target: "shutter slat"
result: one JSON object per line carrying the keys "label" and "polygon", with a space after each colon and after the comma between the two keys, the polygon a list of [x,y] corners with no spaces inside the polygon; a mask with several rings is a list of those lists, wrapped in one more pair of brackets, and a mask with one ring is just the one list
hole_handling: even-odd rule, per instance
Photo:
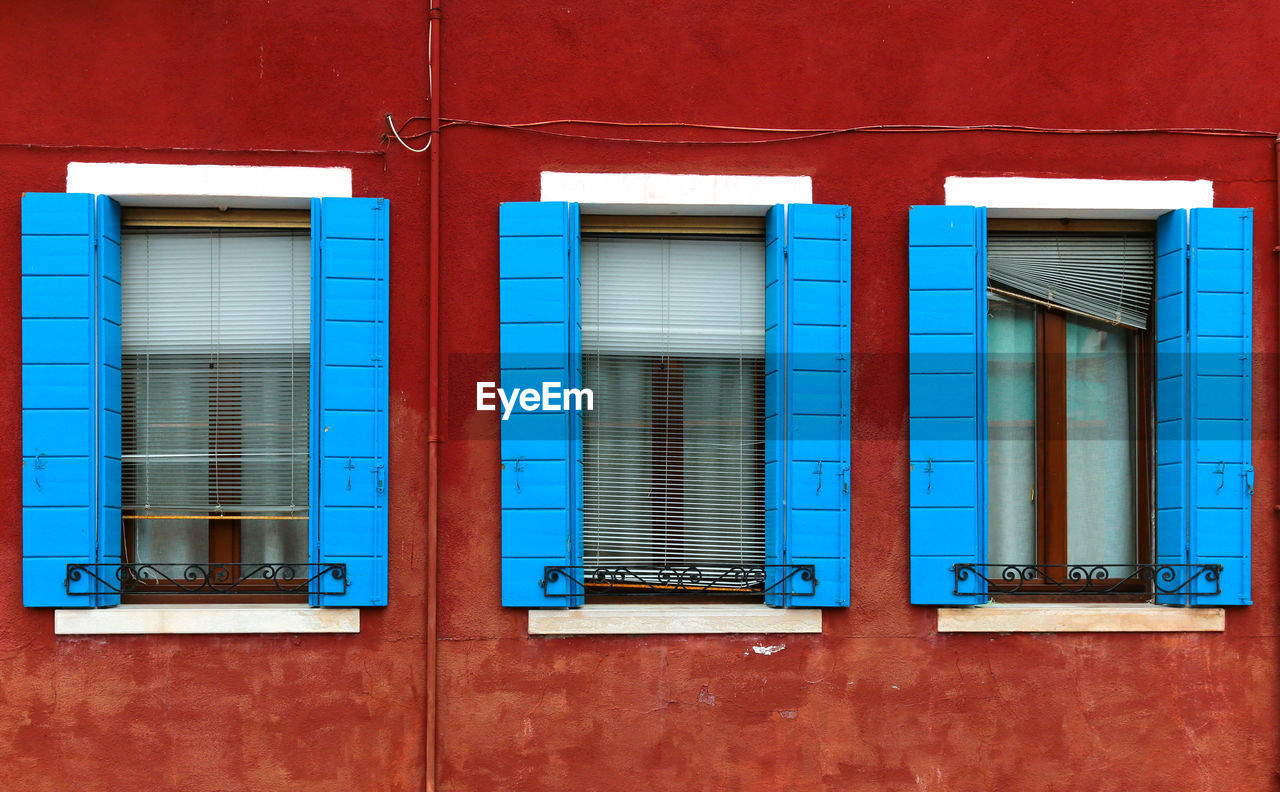
{"label": "shutter slat", "polygon": [[952,567],[962,563],[986,562],[987,519],[986,512],[986,375],[981,365],[986,353],[986,268],[985,264],[986,210],[967,206],[916,206],[911,209],[909,227],[909,405],[911,603],[919,605],[971,605],[984,603],[986,591],[974,575],[957,586]]}
{"label": "shutter slat", "polygon": [[1188,423],[1191,453],[1189,460],[1189,561],[1193,564],[1220,564],[1223,569],[1218,585],[1197,577],[1190,604],[1204,606],[1251,604],[1251,509],[1253,472],[1251,463],[1252,283],[1252,209],[1202,208],[1190,211],[1189,313],[1188,318]]}
{"label": "shutter slat", "polygon": [[96,323],[95,199],[93,195],[28,193],[22,196],[21,322],[22,326],[22,602],[27,606],[93,607],[93,584],[87,577],[74,584],[70,595],[64,585],[68,563],[96,563],[98,449],[95,437],[98,418]]}
{"label": "shutter slat", "polygon": [[316,405],[312,422],[311,489],[317,510],[311,521],[312,562],[347,564],[347,587],[325,575],[312,593],[312,603],[329,607],[387,605],[388,457],[388,407],[389,201],[375,198],[323,198],[312,202],[312,230],[319,243],[313,245],[311,404]]}
{"label": "shutter slat", "polygon": [[815,567],[816,585],[794,577],[787,582],[788,592],[813,592],[812,596],[787,596],[782,604],[799,607],[836,607],[850,604],[850,587],[851,319],[851,208],[839,205],[794,204],[787,206],[785,287],[784,342],[785,437],[782,459],[785,499],[783,518],[786,564],[811,564]]}
{"label": "shutter slat", "polygon": [[[577,412],[516,412],[501,423],[502,605],[520,607],[571,607],[581,604],[581,591],[571,591],[565,575],[545,590],[540,586],[546,566],[572,566],[581,556],[580,535],[581,471],[576,461],[581,445],[581,420]],[[558,202],[503,203],[499,213],[500,248],[499,259],[501,377],[504,390],[553,381],[577,388],[580,383],[578,326],[578,205]]]}
{"label": "shutter slat", "polygon": [[786,335],[785,329],[786,307],[786,206],[776,205],[768,210],[765,220],[765,354],[764,377],[765,381],[764,506],[766,587],[778,592],[765,596],[766,605],[783,608],[787,603],[787,598],[778,584],[783,577],[780,565],[786,563],[787,553],[783,503],[785,484],[784,476],[786,387],[784,367]]}

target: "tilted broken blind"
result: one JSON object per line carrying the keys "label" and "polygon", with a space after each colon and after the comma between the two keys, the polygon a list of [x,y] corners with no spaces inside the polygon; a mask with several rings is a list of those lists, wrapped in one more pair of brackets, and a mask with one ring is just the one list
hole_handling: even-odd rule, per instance
{"label": "tilted broken blind", "polygon": [[310,353],[310,239],[308,231],[150,230],[125,233],[122,244],[123,458],[123,507],[150,515],[305,514],[307,508]]}
{"label": "tilted broken blind", "polygon": [[1143,329],[1148,325],[1154,278],[1155,245],[1153,235],[1138,233],[1069,233],[1022,231],[991,231],[988,238],[987,273],[990,283],[1059,307],[1112,323]]}
{"label": "tilted broken blind", "polygon": [[581,247],[581,322],[583,383],[594,391],[594,409],[583,414],[584,563],[587,567],[692,565],[713,568],[764,563],[764,251],[762,239],[585,236]]}

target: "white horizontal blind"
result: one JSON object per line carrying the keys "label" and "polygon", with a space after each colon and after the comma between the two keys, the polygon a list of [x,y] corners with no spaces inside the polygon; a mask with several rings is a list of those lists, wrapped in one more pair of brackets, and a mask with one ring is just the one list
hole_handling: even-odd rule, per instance
{"label": "white horizontal blind", "polygon": [[122,242],[123,452],[123,508],[154,515],[266,514],[305,513],[307,507],[310,292],[310,244],[307,232],[212,230],[126,232]]}
{"label": "white horizontal blind", "polygon": [[582,271],[582,336],[585,350],[603,353],[728,357],[764,354],[763,244],[758,240],[664,238],[600,237],[584,239]]}
{"label": "white horizontal blind", "polygon": [[1153,235],[1137,233],[1065,233],[992,231],[988,240],[988,278],[994,284],[1108,322],[1146,330],[1153,288],[1155,251]]}
{"label": "white horizontal blind", "polygon": [[587,567],[693,565],[712,568],[764,562],[763,456],[764,252],[761,239],[647,238],[605,236],[584,238],[582,248],[582,336],[584,384],[594,390],[594,410],[583,414],[584,458],[584,562]]}

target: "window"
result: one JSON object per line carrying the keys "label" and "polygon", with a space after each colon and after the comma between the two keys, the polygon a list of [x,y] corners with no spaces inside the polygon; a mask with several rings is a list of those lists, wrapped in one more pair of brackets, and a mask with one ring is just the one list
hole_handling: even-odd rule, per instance
{"label": "window", "polygon": [[588,587],[619,593],[649,586],[656,592],[680,588],[674,576],[700,574],[713,590],[733,590],[740,582],[735,571],[765,564],[764,501],[764,249],[762,229],[750,236],[584,234],[581,253],[582,354],[583,384],[594,392],[593,410],[583,413],[584,563],[586,581],[602,575],[610,582]]}
{"label": "window", "polygon": [[777,606],[836,606],[849,604],[849,211],[846,206],[779,205],[754,218],[627,220],[582,217],[576,204],[550,202],[503,204],[500,215],[501,368],[504,390],[556,382],[599,387],[592,413],[518,409],[502,422],[503,604],[522,607],[577,607],[586,596],[638,592],[750,595]]}
{"label": "window", "polygon": [[1142,591],[1143,581],[1132,574],[1137,565],[1150,562],[1152,536],[1150,433],[1152,423],[1148,322],[1154,277],[1154,225],[1139,223],[1124,230],[1119,223],[992,221],[988,234],[987,291],[987,348],[989,520],[988,562],[995,565],[1032,567],[1025,588],[1043,585],[1042,578],[1063,579],[1068,565],[1086,565],[1107,576],[1093,581],[1099,587]]}
{"label": "window", "polygon": [[[345,606],[386,604],[388,207],[383,199],[315,198],[304,217],[313,232],[191,228],[193,214],[175,220],[170,209],[149,211],[149,230],[122,234],[121,206],[107,195],[29,193],[23,196],[23,591],[27,606],[96,607],[118,605],[122,592],[214,595],[263,589],[304,594],[312,605]],[[237,575],[217,565],[235,560],[277,562],[273,571]],[[154,567],[172,560],[185,566],[163,582]],[[217,210],[195,213],[222,225]]]}
{"label": "window", "polygon": [[308,213],[257,213],[232,226],[199,227],[202,213],[143,213],[125,210],[122,243],[122,542],[124,563],[138,565],[138,574],[127,581],[126,592],[146,587],[180,593],[180,584],[168,584],[166,578],[180,577],[186,565],[206,565],[234,577],[256,578],[236,587],[237,594],[281,595],[268,579],[283,572],[306,580],[309,459],[310,323],[310,238]]}
{"label": "window", "polygon": [[[1087,594],[1145,588],[1159,603],[1189,605],[1249,604],[1250,598],[1250,429],[1252,210],[1200,209],[1169,211],[1156,218],[1153,257],[1145,235],[1009,235],[978,206],[913,207],[910,224],[910,401],[911,587],[913,604],[979,605],[995,594],[1042,593],[1047,583],[1058,593]],[[1149,300],[1141,271],[1154,257],[1154,286]],[[1044,564],[1070,565],[1051,578]]]}

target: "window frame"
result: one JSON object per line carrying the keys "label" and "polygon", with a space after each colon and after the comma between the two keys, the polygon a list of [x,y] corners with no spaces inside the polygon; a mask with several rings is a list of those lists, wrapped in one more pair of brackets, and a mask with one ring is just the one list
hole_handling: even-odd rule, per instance
{"label": "window frame", "polygon": [[[386,424],[387,417],[386,358],[389,202],[380,198],[353,198],[350,168],[241,165],[186,165],[70,162],[67,166],[67,193],[29,194],[24,197],[24,261],[27,248],[27,197],[39,202],[47,194],[55,203],[32,203],[40,211],[30,233],[48,235],[44,206],[70,206],[62,197],[87,198],[118,218],[121,206],[141,205],[212,209],[309,210],[314,217],[324,205],[324,238],[343,250],[335,261],[349,278],[367,280],[371,298],[354,319],[367,327],[375,345],[371,364],[354,363],[371,370],[372,387],[360,392],[363,400],[352,408],[384,428],[373,436],[369,474],[378,481],[373,502],[367,505],[368,523],[346,521],[321,532],[318,544],[321,562],[355,562],[361,573],[335,585],[321,583],[308,604],[326,609],[322,617],[300,621],[292,615],[309,609],[307,605],[218,605],[212,608],[178,605],[115,607],[112,594],[83,595],[84,581],[76,584],[76,597],[62,591],[65,560],[75,561],[85,553],[49,553],[45,544],[34,545],[29,555],[24,537],[24,605],[56,608],[55,620],[70,621],[59,634],[130,632],[358,632],[358,607],[386,604],[387,579]],[[119,241],[96,231],[90,217],[90,250],[101,240],[113,245]],[[343,453],[355,437],[344,430],[334,453]],[[25,451],[27,469],[38,468],[40,454]],[[98,536],[98,518],[94,516],[86,536],[92,543]],[[319,298],[313,278],[313,316]],[[313,228],[313,263],[319,235]],[[97,327],[92,332],[94,348],[99,345]],[[95,307],[89,316],[91,323],[99,321]],[[350,338],[341,354],[351,356]],[[90,355],[89,366],[96,365],[96,352]],[[90,470],[94,481],[98,475],[96,463]],[[90,449],[91,464],[99,452]],[[87,560],[95,561],[91,544]],[[334,449],[334,435],[325,435]],[[213,624],[206,616],[220,614]],[[97,278],[97,263],[89,274]],[[56,561],[57,585],[52,581]]]}
{"label": "window frame", "polygon": [[[1035,507],[1036,565],[1056,567],[1101,565],[1109,559],[1069,562],[1067,549],[1069,541],[1067,479],[1066,323],[1074,313],[1028,298],[1035,329]],[[1130,483],[1135,534],[1135,565],[1155,562],[1154,457],[1154,335],[1156,307],[1153,289],[1148,330],[1129,330],[1128,346],[1133,358],[1132,380],[1134,404],[1130,407],[1130,448],[1134,466]],[[1090,219],[1082,220],[999,219],[988,220],[987,234],[1001,231],[1075,233],[1140,232],[1155,237],[1155,221]],[[1115,602],[1130,594],[1137,601],[1151,598],[1150,586],[1139,580],[1110,577],[1094,579],[1100,587],[1118,586],[1114,593],[1098,596],[1104,601]],[[1075,600],[1052,595],[1056,588],[1053,584],[1028,582],[1021,589],[1046,593],[1042,602]],[[994,602],[1019,601],[1019,597],[997,593],[990,596]]]}
{"label": "window frame", "polygon": [[[849,207],[811,205],[812,189],[809,177],[690,175],[690,174],[542,173],[542,202],[503,204],[499,212],[501,220],[500,290],[505,294],[521,282],[556,277],[564,293],[554,299],[569,301],[567,283],[577,277],[576,249],[560,249],[559,255],[569,259],[569,269],[557,277],[560,266],[550,251],[578,234],[579,208],[583,214],[742,215],[777,217],[775,229],[765,236],[777,241],[766,246],[767,265],[779,276],[783,273],[780,263],[792,229],[796,230],[795,249],[808,251],[797,260],[807,263],[808,275],[797,275],[798,281],[833,279],[844,287],[832,302],[832,311],[847,312],[852,287],[849,273]],[[626,606],[590,606],[585,611],[552,586],[565,586],[563,579],[543,581],[545,589],[530,584],[542,576],[543,563],[551,563],[564,551],[558,525],[570,522],[560,499],[537,500],[526,494],[522,499],[518,480],[524,470],[526,493],[532,485],[520,451],[507,448],[507,426],[503,424],[503,605],[528,608],[573,608],[575,628],[595,632],[593,627],[582,624],[595,609]],[[788,563],[818,562],[831,577],[833,602],[815,601],[802,604],[802,597],[783,594],[783,600],[772,605],[815,608],[848,605],[848,452],[843,450],[843,465],[830,465],[824,474],[832,480],[827,493],[841,492],[838,477],[844,477],[845,504],[841,512],[842,540],[833,541],[828,548],[819,537],[801,548],[805,556]],[[503,378],[525,376],[542,366],[513,362],[529,351],[514,326],[532,324],[551,333],[552,315],[502,300],[503,359],[510,353],[512,364],[503,364]],[[807,258],[827,239],[823,222],[831,224],[830,239],[835,246],[830,276],[814,273],[823,266]],[[801,225],[784,224],[782,212],[773,209],[790,204],[806,204]],[[530,511],[534,504],[563,516],[546,516],[550,523],[530,523]],[[839,352],[848,388],[848,347]],[[685,626],[674,622],[658,632],[686,632]],[[849,396],[842,399],[843,420],[847,425]],[[561,207],[571,207],[571,218],[560,218]],[[817,330],[803,321],[797,324],[805,333]],[[729,607],[710,604],[672,607],[706,608]],[[737,605],[732,607],[769,609],[759,605]],[[552,294],[550,285],[544,285],[539,293]],[[734,632],[732,625],[711,632]],[[768,256],[777,256],[775,265],[768,265]],[[536,614],[540,621],[554,611]],[[565,463],[564,476],[571,474]]]}
{"label": "window frame", "polygon": [[[122,235],[131,231],[144,233],[160,229],[175,231],[210,231],[248,229],[265,229],[289,233],[305,230],[311,247],[312,222],[310,210],[271,209],[189,208],[140,205],[121,208]],[[120,604],[185,604],[250,602],[255,603],[307,603],[308,593],[289,594],[280,592],[265,580],[242,579],[234,593],[218,594],[186,594],[176,582],[148,581],[133,578],[122,585]],[[207,566],[211,571],[225,566],[234,569],[242,562],[240,546],[245,520],[226,515],[211,515],[207,522],[209,560],[182,562]],[[121,508],[121,560],[127,563],[148,563],[136,561],[139,516],[129,513],[136,510]],[[308,426],[304,428],[310,456],[313,433],[310,423],[316,419],[317,411],[313,405],[308,410]],[[310,505],[305,520],[311,520]],[[122,422],[122,433],[128,429]],[[310,313],[311,299],[306,305]]]}
{"label": "window frame", "polygon": [[[739,215],[719,216],[680,215],[676,216],[580,214],[581,240],[635,237],[663,240],[694,238],[730,242],[749,240],[758,241],[763,255],[765,235],[763,218]],[[680,541],[669,535],[677,524],[682,535],[686,529],[683,514],[685,480],[683,470],[684,419],[682,406],[678,419],[656,423],[650,440],[649,459],[654,470],[679,471],[674,474],[675,486],[664,489],[654,488],[653,504],[676,501],[675,516],[669,516],[666,506],[661,509],[664,517],[654,522],[655,529],[660,526],[669,541]],[[653,403],[671,403],[668,393],[678,387],[683,397],[683,359],[675,356],[673,366],[662,367],[657,360],[663,356],[655,353],[649,367],[654,370]],[[760,439],[758,480],[759,518],[762,531],[766,509],[764,475],[765,402],[764,393],[764,360],[762,355],[758,362],[750,359],[747,364],[757,369],[760,384],[758,417]],[[690,603],[700,600],[723,603],[729,601],[725,593],[681,592],[673,589],[668,595],[644,592],[643,601],[656,604]],[[636,595],[614,590],[612,585],[596,586],[604,589],[603,593],[593,593],[589,582],[584,590],[584,604],[624,603],[636,600]],[[587,477],[585,436],[574,464],[583,468],[584,487]],[[733,601],[764,603],[764,594],[742,592]],[[694,565],[683,563],[635,564],[634,566],[679,569]],[[583,546],[582,565],[589,572],[586,554],[586,511],[584,502]],[[606,569],[628,567],[627,563],[604,563],[592,568]],[[588,353],[583,349],[583,387],[591,387],[585,376],[585,359]],[[764,301],[764,283],[762,278],[759,298]],[[676,467],[669,461],[677,456],[682,462]],[[706,565],[733,567],[733,562]],[[669,420],[673,415],[667,411],[663,416]],[[763,540],[760,549],[763,558],[765,551]],[[660,555],[655,541],[654,556]],[[657,370],[667,372],[659,377]],[[660,387],[665,395],[658,396]]]}
{"label": "window frame", "polygon": [[[938,365],[949,329],[938,310],[948,290],[966,291],[970,256],[986,247],[969,238],[975,224],[981,229],[990,217],[1161,219],[1157,236],[1157,299],[1186,300],[1188,310],[1157,330],[1157,350],[1163,355],[1192,355],[1190,368],[1158,367],[1170,395],[1158,404],[1157,422],[1172,445],[1159,444],[1156,474],[1184,477],[1186,487],[1164,489],[1156,503],[1157,517],[1172,520],[1157,543],[1158,563],[1225,564],[1224,586],[1197,584],[1189,596],[1158,595],[1157,603],[1189,605],[1211,612],[1223,605],[1250,605],[1250,495],[1252,491],[1250,378],[1252,326],[1235,312],[1251,317],[1252,208],[1214,208],[1212,182],[1002,177],[947,177],[945,206],[913,206],[910,227],[913,352],[930,353],[912,366],[912,500],[912,603],[944,606],[940,615],[958,613],[986,601],[985,586],[973,588],[970,582],[942,580],[941,570],[968,560],[975,546],[985,557],[986,521],[965,520],[983,529],[972,539],[955,520],[965,518],[953,509],[953,541],[939,533],[941,512],[931,510],[950,505],[927,492],[936,470],[926,455],[939,453],[942,437],[928,438],[929,427],[938,427],[932,398],[916,406],[916,378],[964,370]],[[1194,356],[1205,334],[1221,334],[1234,362],[1238,347],[1243,368],[1204,369]],[[1200,446],[1197,426],[1205,420],[1231,421],[1229,445]],[[974,511],[973,491],[965,497],[963,481],[957,490],[953,469],[936,471],[951,480],[946,492],[962,496],[953,506]],[[1203,377],[1224,375],[1245,386],[1223,392]],[[1093,631],[1093,626],[1043,623],[1046,631]],[[1145,617],[1125,627],[1113,624],[1095,629],[1144,631]],[[979,515],[985,502],[985,474],[976,490]],[[1231,460],[1227,476],[1211,458]],[[952,262],[960,271],[948,277],[942,262]],[[1197,517],[1213,513],[1214,520],[1196,527]],[[967,620],[1003,624],[1007,619]],[[1189,524],[1185,547],[1180,537]],[[959,418],[958,427],[972,418]]]}

